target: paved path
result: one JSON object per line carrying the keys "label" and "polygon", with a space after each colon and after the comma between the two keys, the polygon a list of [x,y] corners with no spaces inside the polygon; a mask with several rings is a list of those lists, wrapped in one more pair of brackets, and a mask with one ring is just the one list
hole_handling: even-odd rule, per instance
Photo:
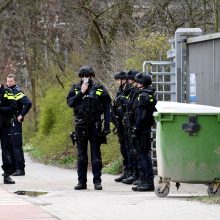
{"label": "paved path", "polygon": [[0,185],[0,219],[3,220],[25,220],[23,219],[37,220],[41,219],[42,220],[53,220],[57,219],[39,206],[33,204],[29,201],[25,200],[25,199],[18,196],[13,193],[9,192],[1,187]]}
{"label": "paved path", "polygon": [[[2,218],[1,214],[8,202],[10,200],[9,204],[12,208],[11,200],[12,196],[16,205],[26,205],[28,211],[32,208],[38,209],[38,214],[43,213],[41,217],[34,218],[30,216],[22,219],[51,219],[74,220],[134,220],[138,219],[157,220],[196,220],[200,219],[213,220],[220,220],[220,205],[210,205],[194,201],[190,201],[190,197],[194,195],[206,195],[207,186],[203,185],[181,184],[178,193],[175,188],[175,183],[171,184],[171,191],[167,198],[159,198],[152,192],[133,192],[130,185],[126,185],[114,182],[115,176],[109,175],[103,175],[103,191],[97,191],[93,189],[92,178],[91,172],[88,175],[88,189],[81,191],[75,191],[74,186],[77,182],[77,176],[75,170],[69,170],[41,164],[32,161],[26,156],[27,160],[26,176],[22,177],[14,177],[16,185],[4,185],[0,183],[0,220],[17,220],[20,218]],[[36,197],[24,196],[20,196],[9,194],[5,190],[12,192],[25,190],[30,191],[45,191],[49,193]],[[17,209],[14,205],[10,212],[13,216]],[[52,216],[47,216],[49,212]],[[3,200],[1,195],[3,192]]]}

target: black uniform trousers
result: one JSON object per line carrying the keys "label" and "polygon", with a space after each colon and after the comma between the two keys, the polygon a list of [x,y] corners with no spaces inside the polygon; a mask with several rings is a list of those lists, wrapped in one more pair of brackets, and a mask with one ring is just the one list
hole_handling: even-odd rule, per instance
{"label": "black uniform trousers", "polygon": [[138,164],[137,159],[133,153],[133,149],[134,147],[132,146],[131,135],[131,129],[125,126],[124,127],[124,137],[126,145],[127,151],[126,149],[127,153],[128,166],[128,170],[129,170],[133,172],[134,171],[138,172]]}
{"label": "black uniform trousers", "polygon": [[5,174],[10,174],[14,172],[15,170],[14,164],[13,161],[13,149],[11,144],[12,140],[12,136],[11,134],[12,130],[10,126],[8,125],[3,125],[1,129],[0,130],[1,147],[2,153],[2,166],[1,166]]}
{"label": "black uniform trousers", "polygon": [[22,138],[22,123],[15,121],[14,124],[11,129],[12,129],[11,133],[12,137],[12,141],[13,157],[14,163],[15,168],[20,170],[24,170],[25,166],[25,162],[23,149],[22,147],[23,143]]}
{"label": "black uniform trousers", "polygon": [[139,134],[135,142],[136,148],[136,153],[138,162],[139,176],[141,180],[142,181],[146,182],[151,181],[154,179],[153,166],[151,155],[151,143],[150,132],[146,132],[148,133],[143,133]]}
{"label": "black uniform trousers", "polygon": [[93,183],[101,183],[101,178],[102,162],[100,146],[101,146],[99,139],[99,135],[101,130],[101,122],[95,122],[90,124],[88,127],[78,126],[75,127],[76,131],[77,144],[78,154],[77,170],[79,183],[81,183],[85,184],[87,181],[87,177],[88,157],[88,142],[90,143],[91,163],[92,167],[93,179]]}
{"label": "black uniform trousers", "polygon": [[119,122],[117,129],[118,139],[120,146],[120,150],[122,157],[123,161],[122,161],[124,169],[128,171],[130,167],[129,161],[128,158],[128,153],[127,148],[128,142],[126,138],[127,138],[125,132],[124,127],[122,123],[123,122]]}

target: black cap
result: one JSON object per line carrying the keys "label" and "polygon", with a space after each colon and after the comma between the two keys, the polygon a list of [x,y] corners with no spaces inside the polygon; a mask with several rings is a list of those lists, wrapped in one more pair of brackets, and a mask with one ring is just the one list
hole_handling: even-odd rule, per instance
{"label": "black cap", "polygon": [[118,72],[114,74],[114,78],[115,80],[120,79],[127,79],[126,72],[122,71],[121,71],[119,72]]}
{"label": "black cap", "polygon": [[141,84],[145,86],[151,85],[152,83],[151,75],[150,75],[146,73],[139,73],[135,76],[135,80],[136,82]]}
{"label": "black cap", "polygon": [[87,76],[85,77],[94,76],[95,76],[95,73],[93,69],[89,66],[84,66],[80,68],[79,71],[78,76],[81,77]]}
{"label": "black cap", "polygon": [[132,69],[128,71],[127,74],[127,79],[130,80],[128,79],[133,80],[134,80],[135,76],[140,72],[134,69]]}

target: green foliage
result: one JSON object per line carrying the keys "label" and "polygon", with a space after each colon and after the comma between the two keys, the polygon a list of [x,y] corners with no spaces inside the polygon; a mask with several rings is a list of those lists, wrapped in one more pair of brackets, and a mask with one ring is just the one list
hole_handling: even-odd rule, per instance
{"label": "green foliage", "polygon": [[122,164],[122,159],[121,157],[117,159],[116,159],[108,165],[106,165],[103,169],[103,173],[107,173],[109,174],[116,175],[121,172],[122,172],[122,167],[123,169]]}
{"label": "green foliage", "polygon": [[137,34],[135,38],[132,38],[132,40],[128,40],[126,43],[128,51],[129,51],[127,59],[126,58],[125,65],[126,69],[130,69],[135,68],[139,70],[142,70],[142,65],[144,61],[157,60],[166,60],[166,53],[168,50],[170,46],[167,38],[164,34],[154,33],[150,34],[145,31],[143,31],[138,34]]}
{"label": "green foliage", "polygon": [[117,135],[112,132],[107,137],[107,142],[109,143],[101,145],[101,151],[103,156],[102,157],[103,163],[104,165],[109,164],[114,160],[118,158],[120,154],[120,152],[118,140]]}
{"label": "green foliage", "polygon": [[67,106],[66,102],[66,98],[67,92],[60,87],[51,87],[46,93],[45,97],[41,100],[40,105],[40,110],[38,127],[38,131],[35,136],[31,139],[31,143],[35,149],[33,153],[34,156],[40,158],[44,161],[51,162],[55,162],[66,155],[73,154],[72,144],[68,134],[72,131],[72,113],[71,109]]}

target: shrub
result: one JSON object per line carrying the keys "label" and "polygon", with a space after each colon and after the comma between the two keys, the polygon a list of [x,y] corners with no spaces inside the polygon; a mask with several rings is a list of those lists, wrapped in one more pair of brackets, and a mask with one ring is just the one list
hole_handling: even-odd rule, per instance
{"label": "shrub", "polygon": [[72,113],[71,109],[67,106],[66,102],[66,98],[67,92],[61,88],[57,87],[53,88],[50,88],[46,93],[45,97],[41,100],[40,105],[40,109],[38,126],[38,130],[35,137],[31,138],[31,143],[35,149],[35,153],[37,152],[38,157],[48,162],[52,162],[57,160],[65,154],[66,155],[73,152],[72,145],[69,135],[72,130]]}

